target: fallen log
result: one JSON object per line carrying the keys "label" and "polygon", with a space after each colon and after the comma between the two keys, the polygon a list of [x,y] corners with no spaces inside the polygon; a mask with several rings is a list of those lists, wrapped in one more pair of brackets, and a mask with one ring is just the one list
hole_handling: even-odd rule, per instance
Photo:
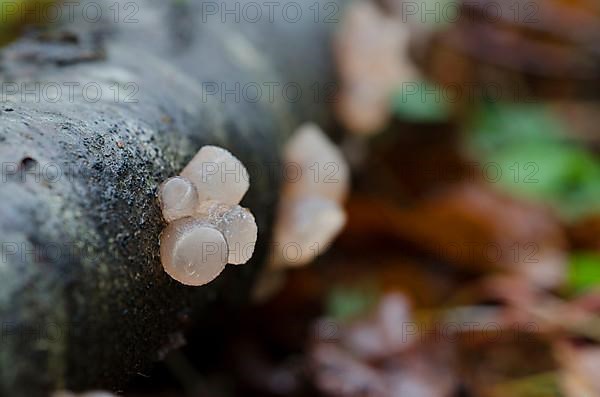
{"label": "fallen log", "polygon": [[[263,9],[259,20],[249,7],[252,2],[128,1],[102,3],[87,1],[72,3],[50,26],[33,29],[0,51],[0,159],[3,167],[0,188],[0,394],[10,396],[42,396],[55,389],[115,388],[147,367],[169,348],[187,313],[201,320],[206,310],[243,303],[266,255],[281,176],[278,168],[282,143],[299,123],[308,119],[327,122],[327,92],[331,93],[331,65],[326,47],[340,7],[334,1],[319,2],[320,13],[314,13],[315,1],[282,1]],[[258,245],[252,260],[242,267],[230,266],[208,286],[193,288],[176,283],[162,269],[159,256],[159,234],[165,226],[156,199],[157,186],[166,178],[176,175],[204,144],[220,145],[235,154],[248,168],[252,185],[242,204],[254,212],[259,229]]]}

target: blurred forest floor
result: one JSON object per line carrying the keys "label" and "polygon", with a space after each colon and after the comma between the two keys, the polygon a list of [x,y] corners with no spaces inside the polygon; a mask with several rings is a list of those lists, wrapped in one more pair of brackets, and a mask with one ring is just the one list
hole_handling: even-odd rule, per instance
{"label": "blurred forest floor", "polygon": [[[493,397],[600,396],[600,288],[600,178],[598,114],[600,7],[593,1],[495,2],[503,13],[489,15],[489,2],[416,2],[443,7],[453,3],[463,15],[458,21],[427,20],[404,1],[384,0],[360,4],[346,14],[335,46],[342,84],[335,103],[338,119],[337,137],[354,170],[353,190],[347,206],[350,223],[331,249],[310,267],[289,271],[278,294],[237,316],[223,315],[217,332],[192,331],[188,347],[168,360],[163,368],[190,395],[322,396]],[[156,388],[154,381],[141,380],[139,387]],[[212,350],[204,342],[219,339]]]}
{"label": "blurred forest floor", "polygon": [[353,167],[353,189],[347,205],[349,224],[330,250],[309,267],[292,270],[281,276],[279,292],[239,313],[213,312],[214,323],[192,328],[173,343],[188,343],[149,373],[139,375],[124,394],[128,396],[316,396],[499,397],[600,396],[600,197],[600,102],[600,4],[593,0],[496,1],[502,13],[490,15],[490,1],[419,1],[417,6],[437,4],[441,10],[453,3],[464,18],[446,20],[406,7],[408,1],[378,0],[342,19],[341,35],[362,39],[349,46],[342,36],[334,49],[340,60],[341,87],[336,98],[338,126],[332,131]]}

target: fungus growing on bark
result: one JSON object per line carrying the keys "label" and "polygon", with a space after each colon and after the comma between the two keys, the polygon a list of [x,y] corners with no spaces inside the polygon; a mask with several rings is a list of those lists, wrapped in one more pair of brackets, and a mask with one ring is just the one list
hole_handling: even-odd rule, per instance
{"label": "fungus growing on bark", "polygon": [[187,179],[181,176],[177,176],[166,180],[159,188],[159,198],[164,219],[168,222],[192,215],[198,206],[198,194],[196,189],[192,183]]}
{"label": "fungus growing on bark", "polygon": [[204,218],[210,223],[216,226],[218,230],[222,233],[227,241],[229,249],[228,263],[237,265],[246,263],[251,257],[253,253],[257,238],[258,229],[253,215],[249,210],[238,205],[231,206],[215,201],[208,201],[201,204],[197,211],[197,215]]}
{"label": "fungus growing on bark", "polygon": [[203,146],[181,173],[182,176],[190,180],[197,188],[200,202],[208,200],[215,200],[227,204],[235,205],[239,203],[249,188],[249,176],[247,170],[241,162],[227,150],[214,146]]}
{"label": "fungus growing on bark", "polygon": [[249,210],[238,205],[249,186],[248,174],[243,164],[228,151],[214,146],[204,146],[184,169],[181,176],[170,178],[162,184],[159,190],[159,198],[164,218],[169,224],[160,236],[160,253],[163,268],[171,277],[185,285],[196,286],[204,285],[215,279],[223,270],[227,263],[238,265],[246,263],[252,256],[257,238],[258,231],[254,216]]}
{"label": "fungus growing on bark", "polygon": [[161,258],[164,269],[171,277],[185,285],[196,286],[204,285],[213,280],[221,273],[227,264],[228,248],[224,235],[216,227],[205,221],[192,218],[183,218],[170,223],[162,233],[160,250]]}
{"label": "fungus growing on bark", "polygon": [[304,266],[326,250],[345,225],[346,217],[342,204],[349,190],[349,168],[341,152],[327,137],[317,125],[304,123],[287,143],[284,155],[286,163],[299,168],[298,178],[285,181],[275,229],[275,249],[272,266]]}

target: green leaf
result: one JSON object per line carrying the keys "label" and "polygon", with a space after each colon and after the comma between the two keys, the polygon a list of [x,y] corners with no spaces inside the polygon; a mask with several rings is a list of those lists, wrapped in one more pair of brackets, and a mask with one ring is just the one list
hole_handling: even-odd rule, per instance
{"label": "green leaf", "polygon": [[430,83],[425,81],[404,82],[401,87],[396,90],[392,97],[392,110],[394,115],[403,120],[420,123],[429,123],[442,122],[447,120],[449,116],[449,106],[444,96],[438,88]]}
{"label": "green leaf", "polygon": [[343,320],[356,317],[367,312],[376,304],[378,294],[376,289],[371,286],[352,287],[338,286],[332,289],[328,296],[326,304],[327,314],[331,317]]}
{"label": "green leaf", "polygon": [[483,106],[475,113],[470,128],[475,134],[473,143],[480,149],[491,150],[504,146],[513,146],[517,144],[560,142],[561,138],[566,137],[566,127],[545,106],[536,104],[487,104]]}
{"label": "green leaf", "polygon": [[572,254],[569,260],[568,275],[568,288],[575,293],[580,293],[600,285],[600,254],[593,252],[578,252]]}
{"label": "green leaf", "polygon": [[583,147],[567,140],[568,133],[564,124],[542,105],[488,104],[477,113],[470,127],[472,131],[468,145],[474,156],[487,166],[494,165],[495,173],[493,179],[487,179],[506,191],[517,196],[553,205],[564,217],[573,218],[587,214],[600,212],[600,162]]}

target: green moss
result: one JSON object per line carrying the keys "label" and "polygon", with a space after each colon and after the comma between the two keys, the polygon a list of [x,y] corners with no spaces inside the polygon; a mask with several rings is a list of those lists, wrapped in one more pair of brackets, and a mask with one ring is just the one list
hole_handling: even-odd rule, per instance
{"label": "green moss", "polygon": [[517,196],[551,205],[567,218],[576,218],[587,214],[600,212],[600,161],[584,147],[568,139],[568,127],[547,108],[543,105],[503,104],[486,105],[477,113],[470,128],[469,147],[474,156],[482,163],[492,167],[492,175],[487,179],[498,187]]}

